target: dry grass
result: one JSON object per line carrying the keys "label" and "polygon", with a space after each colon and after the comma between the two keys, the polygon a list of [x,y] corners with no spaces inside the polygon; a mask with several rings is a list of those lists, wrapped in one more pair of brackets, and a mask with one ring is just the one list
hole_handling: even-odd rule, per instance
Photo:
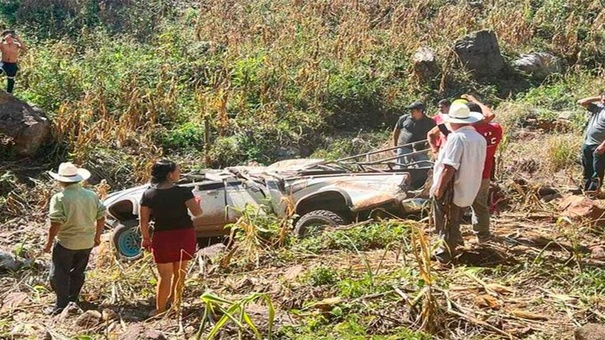
{"label": "dry grass", "polygon": [[[222,257],[193,262],[179,316],[147,321],[156,278],[149,255],[134,263],[117,263],[106,243],[96,251],[83,298],[117,313],[118,318],[105,320],[94,327],[75,326],[75,318],[49,319],[40,312],[54,299],[45,280],[48,268],[28,269],[1,277],[0,301],[19,291],[28,294],[25,304],[5,307],[0,316],[0,337],[19,336],[38,337],[47,330],[58,338],[85,335],[95,338],[116,338],[138,325],[147,329],[160,329],[171,338],[193,337],[205,322],[215,323],[225,315],[203,314],[211,290],[214,303],[232,306],[243,300],[254,327],[225,327],[220,335],[226,338],[264,334],[272,327],[266,306],[254,304],[247,297],[269,297],[276,310],[275,325],[278,336],[293,338],[339,338],[387,335],[396,338],[430,336],[447,339],[490,338],[567,338],[576,326],[589,322],[605,322],[603,303],[605,257],[599,228],[558,218],[559,213],[537,195],[541,186],[565,187],[576,183],[579,169],[575,162],[580,140],[578,134],[544,134],[531,130],[523,132],[518,128],[528,112],[528,104],[507,103],[499,108],[499,118],[507,130],[508,138],[501,148],[499,177],[506,183],[511,209],[495,219],[494,230],[500,241],[487,246],[476,245],[468,227],[463,231],[468,243],[456,266],[439,266],[429,260],[431,242],[422,225],[404,221],[384,222],[390,232],[371,241],[398,238],[399,249],[393,249],[390,242],[372,250],[359,247],[368,236],[358,227],[307,243],[290,242],[291,219],[270,219],[251,210],[234,227],[235,250]],[[209,119],[217,136],[226,137],[242,127],[281,126],[277,138],[304,137],[306,128],[320,132],[333,113],[325,108],[325,99],[343,83],[333,80],[343,74],[386,72],[386,77],[378,78],[385,106],[396,107],[409,97],[424,94],[424,85],[409,79],[408,58],[418,46],[427,45],[436,49],[443,72],[439,91],[445,92],[452,77],[470,80],[450,51],[451,42],[465,33],[482,28],[495,29],[504,51],[510,54],[532,50],[535,38],[573,63],[581,61],[583,54],[597,52],[605,15],[598,2],[583,0],[577,7],[593,9],[596,15],[585,38],[579,37],[578,28],[585,24],[575,11],[555,16],[552,5],[533,10],[528,0],[513,6],[501,0],[483,1],[483,10],[465,2],[454,5],[446,1],[335,1],[329,2],[228,0],[202,3],[195,31],[198,40],[210,40],[210,54],[225,48],[225,53],[201,73],[206,84],[184,89],[167,65],[150,78],[135,67],[111,82],[119,90],[111,91],[95,85],[80,91],[81,69],[73,68],[63,84],[69,97],[54,114],[56,140],[69,142],[75,161],[95,163],[90,155],[104,147],[132,154],[130,180],[145,180],[149,163],[166,152],[153,139],[158,130],[175,121]],[[3,197],[0,245],[7,249],[24,248],[27,256],[48,263],[48,256],[36,254],[44,239],[45,205],[53,188],[46,182],[35,182],[28,188],[6,171],[0,183],[10,194]],[[79,56],[69,43],[57,42],[54,59],[68,64]],[[174,36],[164,35],[158,42],[158,55],[169,57],[173,43]],[[328,285],[307,279],[319,267],[332,279]],[[34,72],[24,75],[29,83],[43,80]],[[38,61],[29,55],[23,65],[34,68]],[[185,110],[178,98],[192,97]],[[198,155],[189,155],[190,165],[200,161]],[[101,195],[108,191],[105,183],[96,188]],[[300,101],[309,110],[303,112],[294,104]],[[602,81],[591,78],[585,89]],[[570,78],[569,86],[583,78]],[[528,180],[528,185],[519,184],[518,178]],[[556,33],[541,37],[546,29]],[[403,226],[408,231],[393,234]]]}

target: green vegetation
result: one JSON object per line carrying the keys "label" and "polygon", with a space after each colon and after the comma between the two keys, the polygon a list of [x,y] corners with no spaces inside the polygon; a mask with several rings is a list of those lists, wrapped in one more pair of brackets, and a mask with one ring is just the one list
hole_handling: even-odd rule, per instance
{"label": "green vegetation", "polygon": [[[7,0],[0,2],[0,25],[14,27],[32,47],[22,59],[16,95],[45,109],[53,122],[53,139],[30,164],[19,163],[12,154],[0,153],[0,221],[18,242],[12,249],[17,256],[33,256],[46,220],[42,210],[54,188],[38,178],[51,165],[69,159],[84,165],[108,183],[96,187],[101,192],[140,183],[146,177],[149,163],[162,155],[177,159],[186,168],[218,167],[299,157],[337,158],[389,144],[392,126],[410,100],[425,99],[432,114],[437,100],[471,92],[494,107],[507,135],[500,147],[498,173],[508,203],[515,211],[505,211],[495,230],[504,241],[488,248],[471,243],[457,267],[435,266],[428,257],[431,251],[426,224],[405,221],[378,221],[299,240],[291,237],[293,209],[281,220],[257,207],[244,207],[242,218],[230,227],[233,249],[212,259],[197,258],[188,277],[185,303],[176,321],[166,328],[169,338],[193,337],[254,338],[266,337],[300,339],[566,338],[577,324],[604,321],[603,296],[605,277],[584,247],[598,250],[594,242],[602,233],[558,218],[554,205],[538,200],[539,185],[573,185],[578,175],[577,156],[586,115],[574,102],[605,87],[602,68],[605,17],[600,0],[523,0],[512,5],[505,0],[467,1],[424,0],[350,1],[248,0],[180,1]],[[85,298],[121,310],[120,322],[105,321],[93,330],[81,331],[68,320],[58,332],[68,337],[101,338],[125,331],[121,326],[145,320],[145,309],[153,295],[154,276],[149,254],[134,263],[117,263],[108,248],[101,248],[88,277]],[[453,41],[468,33],[485,28],[495,31],[507,63],[529,51],[550,51],[565,62],[564,72],[539,81],[510,69],[503,77],[477,79],[461,65],[451,49]],[[50,300],[44,274],[33,269],[1,277],[5,288],[30,294],[32,319],[16,313],[0,316],[0,338],[34,334],[47,317],[35,313]],[[424,81],[413,71],[412,56],[420,45],[434,49],[440,74]],[[570,123],[552,126],[561,111],[570,111]],[[22,231],[25,224],[36,226],[36,232]]]}
{"label": "green vegetation", "polygon": [[[473,91],[494,105],[510,97],[549,110],[574,109],[573,100],[602,86],[599,73],[591,69],[605,60],[597,47],[603,38],[602,17],[595,14],[600,2],[584,0],[568,12],[566,0],[524,1],[514,6],[500,0],[491,0],[478,5],[437,1],[332,4],[328,2],[308,4],[287,0],[274,1],[212,2],[196,7],[186,1],[114,2],[9,0],[0,5],[0,21],[17,30],[31,43],[31,52],[23,58],[17,95],[46,109],[55,123],[54,152],[43,152],[54,160],[71,156],[81,162],[91,162],[98,149],[118,149],[133,156],[143,169],[150,159],[165,154],[199,154],[207,166],[223,166],[254,161],[268,163],[281,158],[312,155],[334,157],[379,146],[387,137],[385,133],[412,99],[421,98],[434,105],[438,99]],[[532,50],[550,50],[574,67],[562,75],[548,78],[542,85],[515,73],[503,78],[477,80],[460,65],[448,46],[464,34],[482,28],[494,29],[507,59]],[[411,56],[420,44],[434,48],[442,75],[436,80],[420,83],[411,72]],[[130,168],[137,177],[145,177],[138,169]],[[350,144],[356,135],[358,144]]]}

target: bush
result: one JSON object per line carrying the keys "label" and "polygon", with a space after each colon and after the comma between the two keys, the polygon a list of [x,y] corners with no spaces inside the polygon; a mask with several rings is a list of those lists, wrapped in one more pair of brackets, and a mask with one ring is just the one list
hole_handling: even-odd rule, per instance
{"label": "bush", "polygon": [[204,146],[203,138],[204,136],[203,128],[200,124],[192,122],[187,122],[182,125],[164,133],[158,144],[165,148],[173,150],[186,149],[194,149],[201,150]]}
{"label": "bush", "polygon": [[545,141],[545,145],[547,146],[546,154],[547,158],[548,170],[554,173],[555,172],[575,166],[579,158],[582,143],[582,139],[575,135],[558,135],[556,136],[552,136]]}
{"label": "bush", "polygon": [[89,0],[5,0],[0,3],[0,14],[11,27],[20,27],[36,33],[39,38],[55,38],[59,36],[69,36],[76,39],[83,29],[91,29],[97,27],[101,27],[111,33],[127,33],[132,36],[141,39],[148,39],[163,19],[176,16],[175,4],[170,1],[152,0],[147,1],[119,0],[107,0],[103,1]]}

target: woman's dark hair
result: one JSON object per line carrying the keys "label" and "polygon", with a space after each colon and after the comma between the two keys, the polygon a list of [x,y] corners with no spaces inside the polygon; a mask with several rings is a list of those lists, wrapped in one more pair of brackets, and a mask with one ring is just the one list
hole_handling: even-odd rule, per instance
{"label": "woman's dark hair", "polygon": [[157,184],[166,181],[168,174],[176,170],[177,166],[175,162],[168,160],[163,159],[158,161],[152,166],[151,173],[151,183]]}

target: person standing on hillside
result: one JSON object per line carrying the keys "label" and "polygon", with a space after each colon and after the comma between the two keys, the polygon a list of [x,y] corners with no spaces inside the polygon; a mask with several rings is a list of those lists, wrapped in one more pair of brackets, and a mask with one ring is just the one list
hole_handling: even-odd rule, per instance
{"label": "person standing on hillside", "polygon": [[[495,155],[498,146],[502,138],[503,132],[502,128],[499,124],[490,122],[495,118],[495,113],[488,107],[471,95],[466,94],[460,97],[468,101],[466,104],[472,112],[477,112],[483,115],[483,119],[473,124],[474,129],[485,138],[487,145],[485,162],[482,174],[482,179],[480,188],[476,198],[471,206],[473,214],[472,219],[473,229],[479,243],[485,243],[491,239],[490,226],[489,195],[490,183],[493,176],[495,161]],[[450,132],[442,122],[437,128],[433,129],[429,132],[428,139],[432,149],[435,154],[440,146],[434,142],[441,136],[442,139],[447,140],[447,136]]]}
{"label": "person standing on hillside", "polygon": [[447,99],[443,99],[438,102],[438,106],[439,110],[435,116],[433,116],[434,121],[435,120],[436,124],[440,124],[443,123],[443,116],[448,114],[451,104],[451,102]]}
{"label": "person standing on hillside", "polygon": [[90,173],[87,169],[78,168],[70,162],[60,164],[57,174],[49,171],[50,176],[60,183],[62,190],[51,198],[49,208],[50,228],[48,234],[48,239],[44,251],[48,253],[52,252],[51,286],[57,297],[55,305],[44,310],[47,314],[54,315],[59,313],[71,302],[78,302],[80,292],[85,280],[85,270],[87,266],[92,248],[100,244],[100,239],[105,223],[105,207],[94,192],[83,188],[80,183],[90,177]]}
{"label": "person standing on hillside", "polygon": [[[139,211],[139,220],[142,237],[142,247],[151,250],[159,275],[156,290],[156,299],[155,308],[148,316],[153,317],[166,311],[170,303],[180,304],[187,266],[195,253],[197,243],[194,222],[188,212],[189,210],[196,220],[201,217],[202,211],[199,204],[195,199],[191,188],[176,185],[180,178],[180,170],[176,163],[168,160],[159,160],[153,166],[151,172],[151,185],[142,195]],[[153,236],[151,236],[149,224],[150,220],[155,220]]]}
{"label": "person standing on hillside", "polygon": [[594,193],[598,192],[602,184],[605,171],[605,91],[602,91],[598,97],[590,97],[578,100],[578,104],[586,108],[591,114],[586,125],[584,133],[584,142],[582,148],[583,182],[583,190],[587,193]]}
{"label": "person standing on hillside", "polygon": [[12,31],[6,29],[2,34],[2,41],[0,44],[1,61],[0,68],[0,74],[5,73],[7,77],[7,86],[6,90],[8,93],[12,93],[15,85],[15,78],[19,69],[17,64],[19,59],[20,53],[27,51],[27,47],[20,37]]}
{"label": "person standing on hillside", "polygon": [[424,104],[418,100],[407,107],[410,111],[410,114],[401,115],[393,131],[393,142],[395,147],[402,146],[397,149],[398,163],[401,167],[407,164],[417,163],[417,165],[422,166],[420,162],[429,160],[427,151],[421,152],[417,152],[427,148],[427,144],[425,140],[428,132],[435,126],[434,120],[426,116]]}
{"label": "person standing on hillside", "polygon": [[456,253],[456,247],[465,244],[460,232],[461,209],[472,205],[481,186],[481,176],[484,166],[486,151],[486,140],[470,125],[484,119],[479,112],[471,112],[467,104],[454,102],[450,108],[449,114],[444,116],[452,131],[448,136],[446,143],[439,151],[433,174],[433,183],[430,191],[432,199],[432,218],[439,237],[445,243],[435,252],[434,257],[441,262],[449,262]]}
{"label": "person standing on hillside", "polygon": [[432,131],[441,132],[441,134],[436,134],[435,136],[440,138],[434,140],[428,139],[429,137],[433,137],[433,134],[429,133],[427,137],[430,146],[433,156],[437,156],[438,148],[445,143],[446,134],[449,133],[446,129],[442,131],[444,124],[444,115],[448,114],[451,103],[448,99],[443,99],[438,102],[439,111],[432,117],[436,124],[437,125],[430,130]]}
{"label": "person standing on hillside", "polygon": [[496,116],[489,108],[472,96],[465,94],[465,98],[470,101],[467,105],[471,111],[478,112],[489,118],[485,118],[477,123],[473,124],[474,129],[485,138],[487,145],[486,154],[480,189],[472,205],[472,219],[473,229],[479,243],[483,243],[487,242],[491,239],[490,224],[491,217],[489,207],[489,193],[491,180],[493,176],[495,165],[495,155],[498,147],[503,135],[503,128],[497,123],[490,122]]}

